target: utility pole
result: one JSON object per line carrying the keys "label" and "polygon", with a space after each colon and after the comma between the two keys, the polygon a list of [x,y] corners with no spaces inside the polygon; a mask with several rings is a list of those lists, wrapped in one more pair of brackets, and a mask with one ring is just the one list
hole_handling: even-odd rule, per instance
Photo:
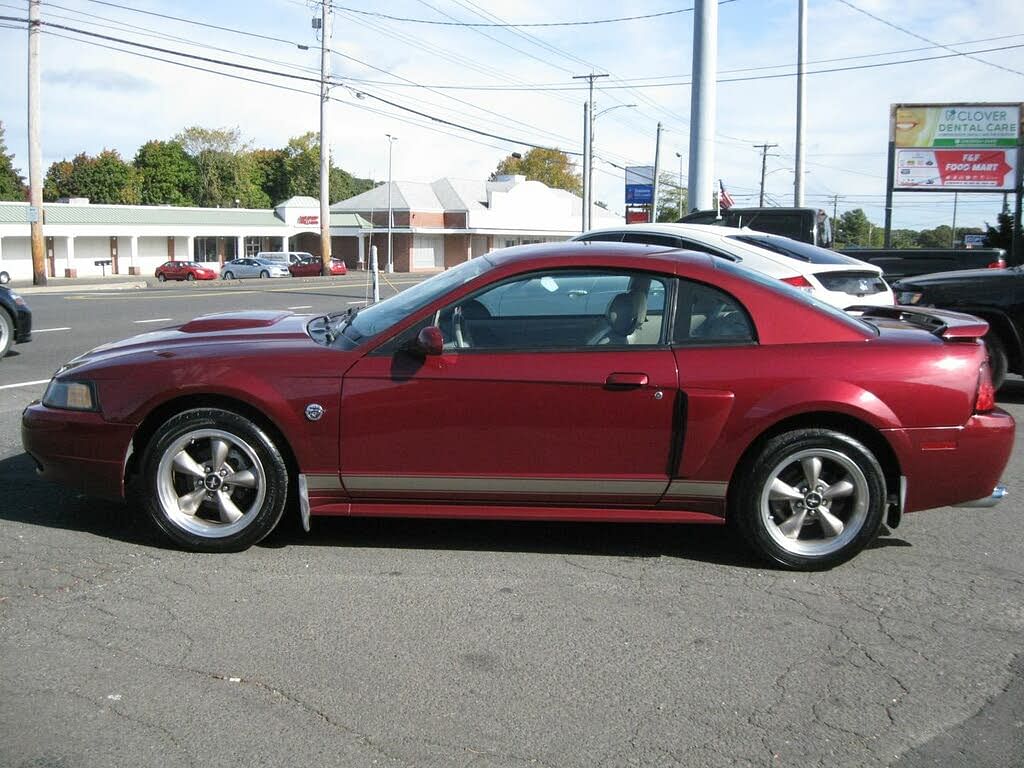
{"label": "utility pole", "polygon": [[662,128],[662,123],[658,122],[657,126],[656,137],[655,160],[653,186],[652,214],[651,223],[657,223],[659,193],[660,189],[660,148]]}
{"label": "utility pole", "polygon": [[397,137],[390,134],[386,134],[389,143],[388,152],[388,203],[387,224],[388,240],[387,273],[394,273],[393,246],[393,218],[392,195],[393,180],[392,173],[392,151],[394,142],[397,141]]}
{"label": "utility pole", "polygon": [[[765,184],[766,170],[766,162],[768,154],[768,149],[777,147],[779,144],[765,144],[753,146],[762,150],[762,163],[760,187],[759,207],[764,207]],[[771,156],[777,156],[774,152]]]}
{"label": "utility pole", "polygon": [[796,151],[794,187],[794,206],[801,208],[804,204],[804,192],[803,187],[804,181],[805,147],[804,148],[806,103],[805,80],[807,37],[807,0],[799,0],[798,23],[799,28],[798,37],[797,95],[796,118]]}
{"label": "utility pole", "polygon": [[331,24],[332,14],[330,0],[321,0],[321,82],[319,147],[320,151],[320,217],[322,274],[330,275],[331,252],[329,199],[330,195],[329,175],[330,171],[330,156],[328,126],[329,82],[331,67],[330,57],[332,29]]}
{"label": "utility pole", "polygon": [[589,153],[591,145],[590,140],[591,121],[590,116],[590,101],[584,103],[583,149],[582,171],[583,181],[581,219],[581,232],[586,232],[588,228],[588,221],[590,186],[590,170]]}
{"label": "utility pole", "polygon": [[40,17],[40,0],[30,0],[29,6],[28,77],[28,110],[31,256],[34,285],[43,286],[47,285],[47,273],[45,261],[43,230],[41,155],[40,132],[40,80],[39,47],[41,22]]}
{"label": "utility pole", "polygon": [[682,174],[683,156],[681,152],[675,152],[676,156],[679,160],[678,183],[677,194],[678,192],[678,214],[680,218],[684,215],[683,206],[684,202],[683,197],[683,172]]}
{"label": "utility pole", "polygon": [[840,195],[834,194],[832,197],[833,206],[832,229],[832,234],[833,242],[835,242],[837,235],[837,227],[838,223],[837,218],[837,208]]}
{"label": "utility pole", "polygon": [[589,91],[587,105],[585,109],[584,162],[584,220],[582,224],[584,232],[590,227],[593,195],[592,190],[593,166],[592,139],[595,113],[593,92],[595,79],[609,77],[609,74],[596,74],[592,72],[588,75],[573,76],[573,79],[586,79],[589,83]]}
{"label": "utility pole", "polygon": [[688,183],[689,187],[688,206],[692,209],[706,210],[712,207],[716,102],[718,0],[694,0],[694,36],[692,61],[691,118]]}
{"label": "utility pole", "polygon": [[955,250],[957,241],[956,237],[958,198],[958,192],[954,192],[954,200],[953,211],[952,226],[951,243],[950,247]]}

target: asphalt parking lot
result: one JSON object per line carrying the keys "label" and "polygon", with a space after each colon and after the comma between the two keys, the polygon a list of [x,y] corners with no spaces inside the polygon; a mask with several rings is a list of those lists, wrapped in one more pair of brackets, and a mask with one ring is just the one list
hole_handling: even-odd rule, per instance
{"label": "asphalt parking lot", "polygon": [[[996,509],[943,509],[916,514],[846,565],[826,573],[794,574],[764,568],[718,527],[333,519],[315,521],[310,535],[288,524],[258,546],[238,555],[196,555],[169,549],[131,507],[88,499],[38,480],[20,446],[19,414],[64,360],[101,343],[213,311],[260,307],[318,313],[364,302],[368,296],[364,275],[340,279],[153,287],[143,290],[29,294],[38,333],[0,367],[0,765],[78,767],[119,765],[558,766],[1001,766],[1024,765],[1024,493],[1021,437],[1005,478],[1012,494]],[[1024,420],[1024,381],[1015,378],[1000,392],[1000,404]],[[383,296],[414,281],[397,275]]]}

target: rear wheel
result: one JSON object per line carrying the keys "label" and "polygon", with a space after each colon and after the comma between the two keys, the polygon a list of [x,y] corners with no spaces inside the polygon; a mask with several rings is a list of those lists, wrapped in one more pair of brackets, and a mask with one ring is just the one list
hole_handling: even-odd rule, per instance
{"label": "rear wheel", "polygon": [[223,273],[222,278],[224,280],[229,280],[234,279],[234,275],[231,271],[227,271]]}
{"label": "rear wheel", "polygon": [[287,498],[288,474],[283,457],[273,441],[260,427],[241,415],[220,409],[203,408],[186,411],[171,418],[157,430],[144,456],[142,484],[143,502],[153,522],[177,544],[192,551],[215,552],[240,551],[258,542],[271,532],[281,518]]}
{"label": "rear wheel", "polygon": [[4,309],[0,308],[0,358],[6,356],[13,342],[14,329],[13,322],[10,316]]}
{"label": "rear wheel", "polygon": [[987,354],[990,373],[994,389],[998,389],[1004,383],[1008,368],[1008,359],[1005,346],[995,330],[990,327],[984,338]]}
{"label": "rear wheel", "polygon": [[186,277],[186,281],[193,281],[196,279],[195,274],[190,272],[191,273],[188,273]]}
{"label": "rear wheel", "polygon": [[265,278],[269,278],[269,272],[266,270],[262,270],[259,275],[261,279]]}
{"label": "rear wheel", "polygon": [[751,546],[765,559],[793,570],[815,570],[833,567],[851,558],[876,537],[882,522],[886,505],[886,488],[883,473],[875,457],[867,447],[847,435],[830,430],[804,429],[785,433],[769,440],[751,464],[741,468],[730,506],[731,521]]}

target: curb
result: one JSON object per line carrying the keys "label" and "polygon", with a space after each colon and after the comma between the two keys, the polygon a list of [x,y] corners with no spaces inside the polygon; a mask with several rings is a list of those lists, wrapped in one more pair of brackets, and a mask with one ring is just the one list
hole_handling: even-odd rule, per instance
{"label": "curb", "polygon": [[146,281],[137,281],[133,282],[103,283],[74,285],[63,285],[39,287],[17,287],[13,289],[22,294],[76,293],[87,291],[115,291],[144,289],[148,287]]}

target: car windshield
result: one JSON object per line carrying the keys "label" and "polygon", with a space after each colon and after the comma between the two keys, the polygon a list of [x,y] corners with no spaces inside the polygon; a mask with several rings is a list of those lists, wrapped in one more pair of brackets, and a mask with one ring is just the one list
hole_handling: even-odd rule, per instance
{"label": "car windshield", "polygon": [[350,327],[361,337],[370,337],[386,330],[400,321],[428,305],[451,290],[472,280],[492,268],[493,264],[485,258],[475,258],[436,275],[408,289],[377,304],[364,308],[351,318]]}
{"label": "car windshield", "polygon": [[756,246],[778,254],[815,264],[831,264],[854,265],[861,264],[857,260],[838,253],[803,242],[779,236],[763,235],[730,235],[727,239],[734,240]]}

